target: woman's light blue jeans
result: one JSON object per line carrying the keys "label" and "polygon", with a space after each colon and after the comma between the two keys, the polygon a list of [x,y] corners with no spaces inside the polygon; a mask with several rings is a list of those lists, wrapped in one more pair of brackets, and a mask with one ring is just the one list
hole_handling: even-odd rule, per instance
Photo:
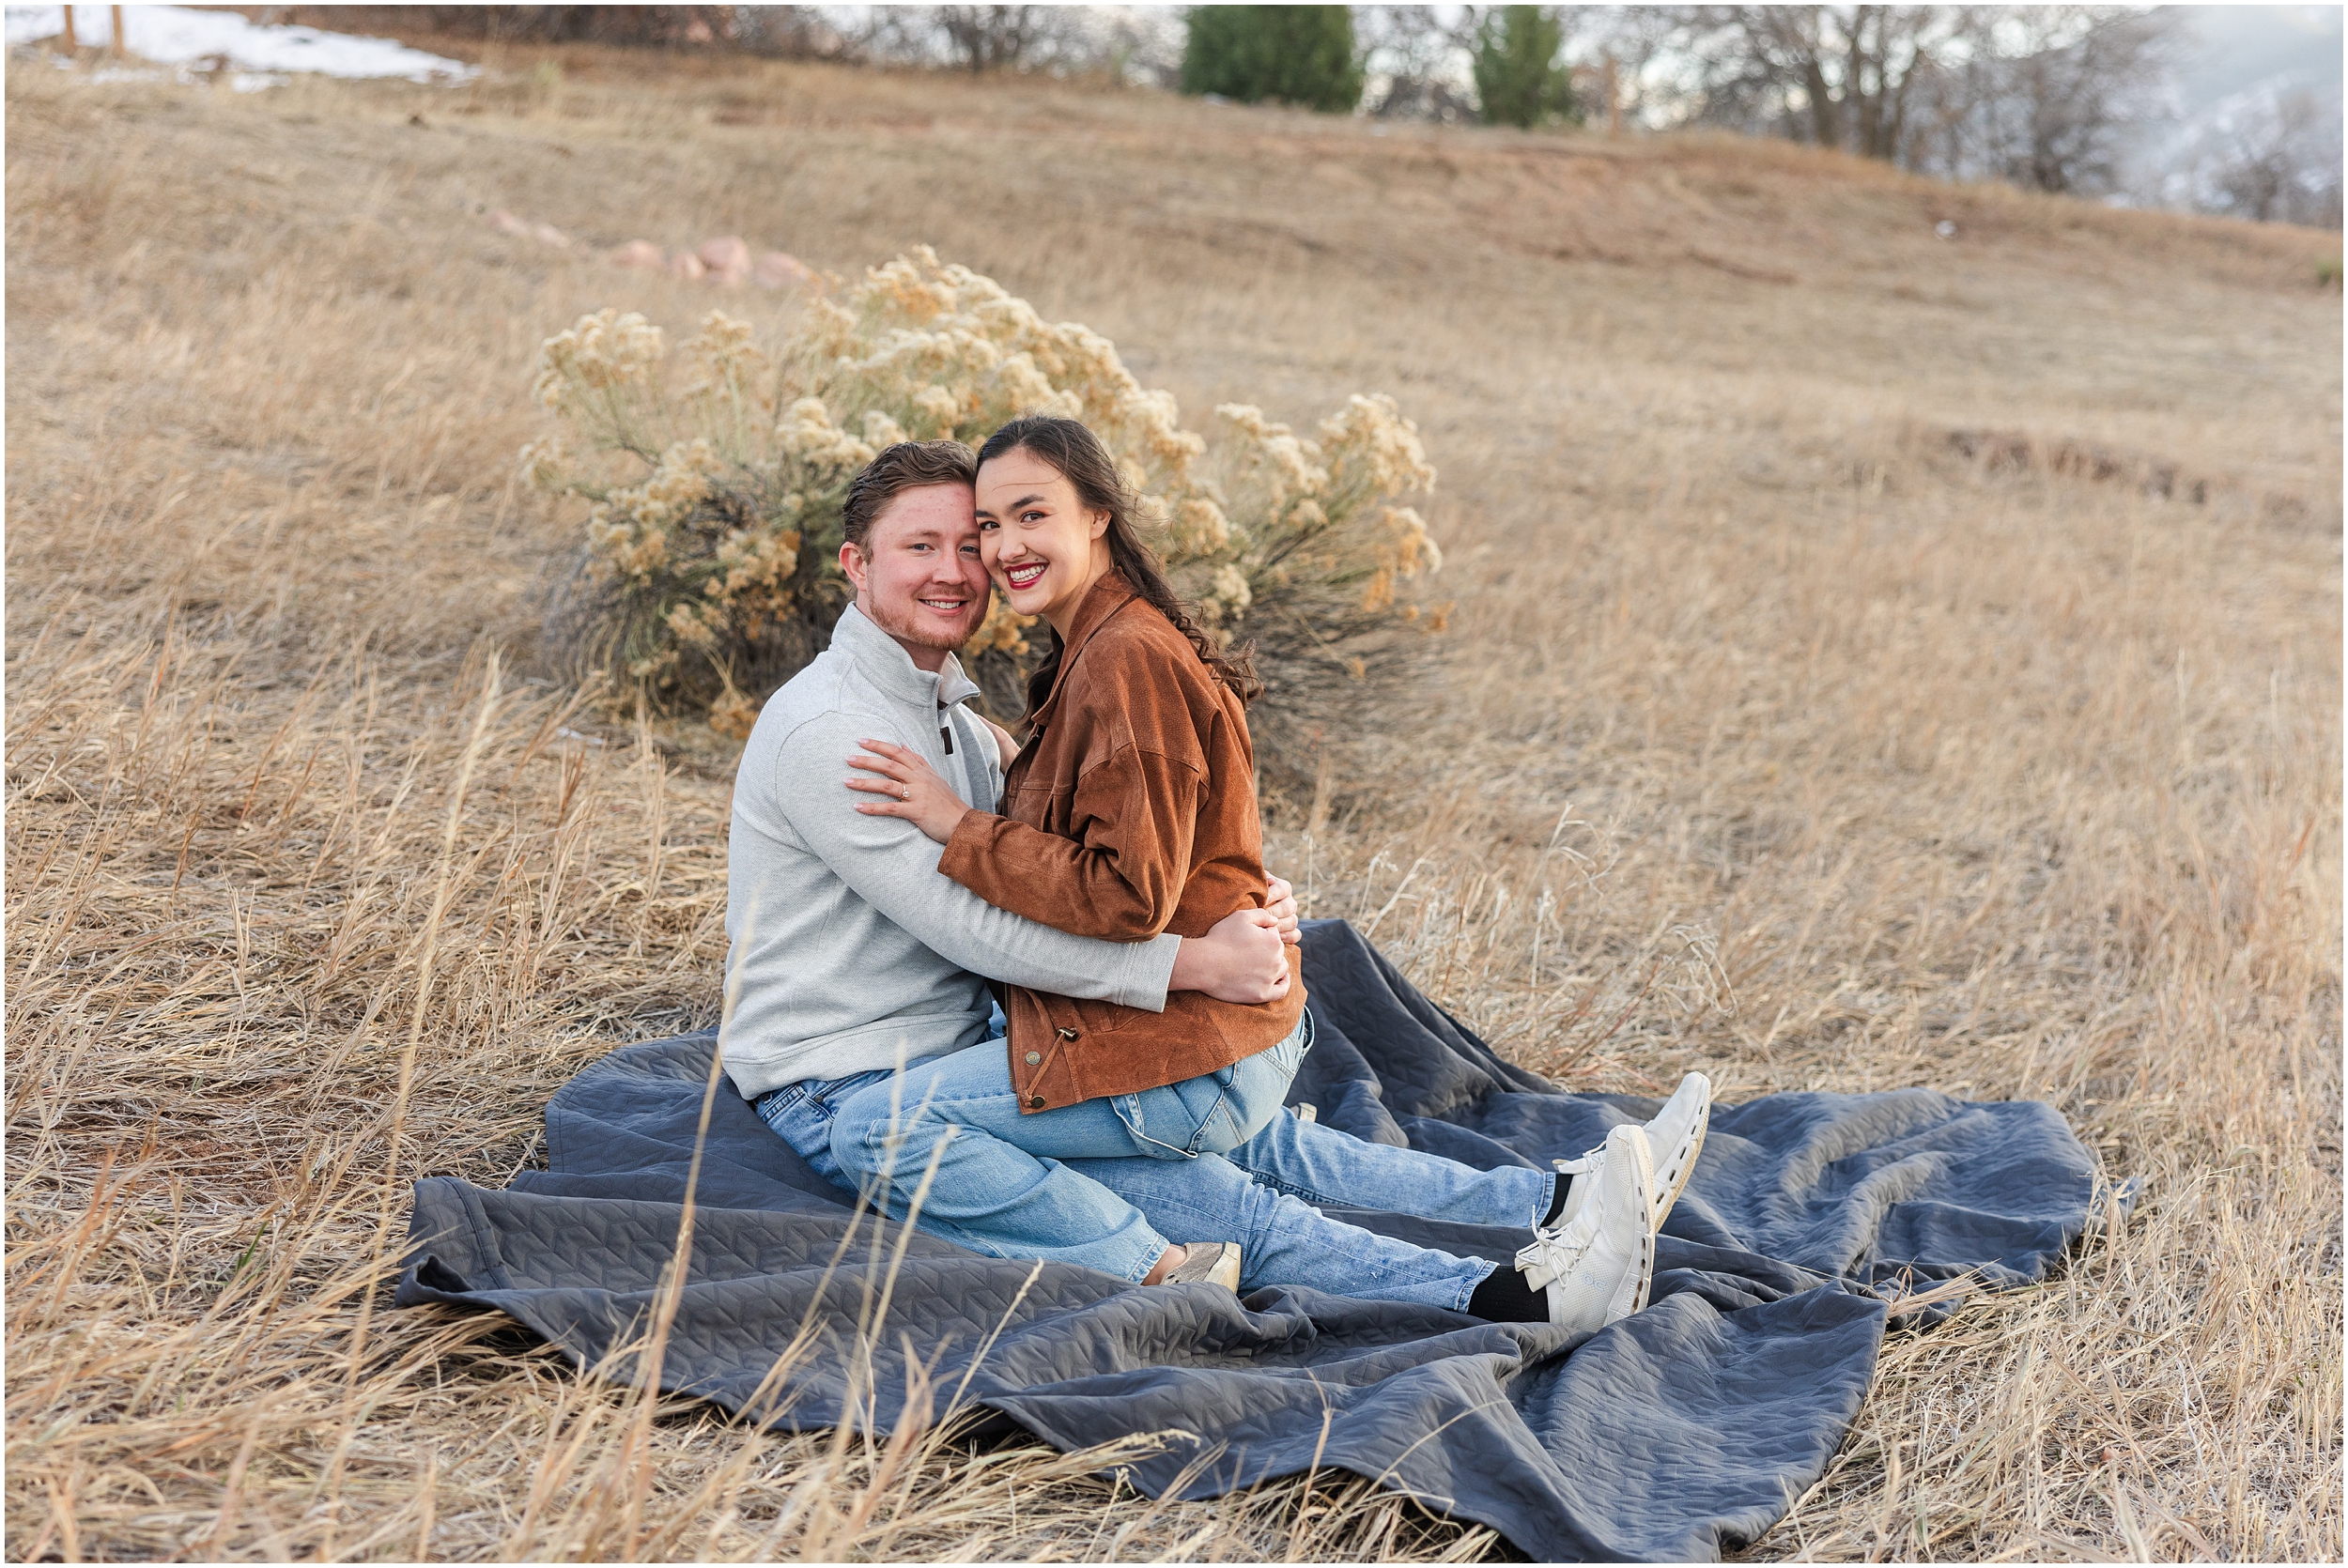
{"label": "woman's light blue jeans", "polygon": [[1290,1283],[1358,1298],[1411,1301],[1460,1310],[1494,1265],[1396,1241],[1323,1217],[1314,1202],[1340,1203],[1438,1219],[1529,1229],[1547,1213],[1556,1176],[1522,1167],[1482,1172],[1437,1156],[1365,1142],[1280,1112],[1281,1099],[1310,1041],[1309,1017],[1287,1041],[1219,1072],[1159,1089],[1022,1115],[1000,1037],[951,1055],[835,1081],[791,1084],[758,1099],[760,1115],[814,1168],[845,1190],[873,1191],[899,1219],[916,1207],[919,1228],[983,1254],[1075,1263],[1139,1282],[1171,1243],[1223,1240],[1241,1245],[1244,1289]]}

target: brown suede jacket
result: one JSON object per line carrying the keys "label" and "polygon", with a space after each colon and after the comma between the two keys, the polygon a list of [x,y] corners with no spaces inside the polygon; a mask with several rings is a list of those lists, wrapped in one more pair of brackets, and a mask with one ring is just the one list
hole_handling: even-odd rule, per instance
{"label": "brown suede jacket", "polygon": [[[1195,939],[1241,907],[1264,907],[1268,897],[1244,707],[1207,669],[1184,636],[1113,571],[1094,586],[1081,606],[1052,692],[1032,718],[1032,732],[1007,774],[1001,816],[973,809],[959,821],[938,869],[996,907],[1074,934],[1131,943],[1169,931]],[[1173,1084],[1213,1071],[1275,1045],[1296,1026],[1305,1003],[1297,949],[1289,948],[1292,986],[1279,1003],[1231,1005],[1193,991],[1169,993],[1163,1013],[1008,987],[1006,1008],[1012,1078],[1027,1113]]]}

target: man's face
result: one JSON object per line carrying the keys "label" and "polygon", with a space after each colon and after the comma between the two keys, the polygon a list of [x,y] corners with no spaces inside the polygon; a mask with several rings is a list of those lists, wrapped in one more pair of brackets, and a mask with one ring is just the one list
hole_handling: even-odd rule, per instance
{"label": "man's face", "polygon": [[960,647],[974,633],[989,608],[991,587],[981,558],[972,491],[965,485],[947,484],[912,488],[895,496],[873,521],[863,546],[842,544],[841,565],[856,588],[857,607],[874,623],[904,646],[919,667],[934,672],[942,667],[945,654]]}

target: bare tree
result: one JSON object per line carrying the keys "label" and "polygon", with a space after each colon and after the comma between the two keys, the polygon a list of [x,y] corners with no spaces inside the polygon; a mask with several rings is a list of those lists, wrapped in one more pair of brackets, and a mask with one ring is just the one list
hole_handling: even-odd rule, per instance
{"label": "bare tree", "polygon": [[1445,20],[1444,8],[1431,5],[1357,6],[1354,10],[1356,34],[1364,53],[1368,81],[1363,109],[1374,117],[1422,119],[1450,124],[1475,119],[1477,111],[1466,64],[1468,37],[1473,30],[1476,8],[1467,7],[1465,19]]}
{"label": "bare tree", "polygon": [[[860,8],[863,21],[854,38],[863,57],[904,65],[954,67],[976,73],[1044,70],[1057,74],[1098,73],[1119,80],[1170,85],[1181,60],[1181,23],[1158,7],[975,5]],[[834,17],[857,12],[859,8],[822,8]]]}
{"label": "bare tree", "polygon": [[[410,20],[437,31],[518,42],[591,42],[631,47],[672,48],[730,45],[739,7],[706,5],[452,5],[439,6],[366,8],[370,11]],[[290,16],[309,8],[286,8]],[[348,22],[352,8],[346,8],[342,21]]]}
{"label": "bare tree", "polygon": [[785,58],[852,61],[859,57],[859,38],[823,13],[826,8],[798,5],[759,5],[734,7],[734,39],[745,52]]}
{"label": "bare tree", "polygon": [[1741,129],[1779,133],[1874,158],[1896,160],[1906,141],[1910,87],[1939,49],[1959,35],[1967,8],[1948,6],[1695,6],[1681,12],[1678,41],[1694,62],[1703,102],[1699,118]]}
{"label": "bare tree", "polygon": [[1048,34],[1053,8],[1023,5],[952,5],[927,8],[959,64],[974,72],[1021,68]]}
{"label": "bare tree", "polygon": [[2180,171],[2184,200],[2200,210],[2266,222],[2282,222],[2338,229],[2342,222],[2342,145],[2338,115],[2326,113],[2312,93],[2301,90],[2258,93],[2229,106],[2208,131],[2186,149]]}
{"label": "bare tree", "polygon": [[1897,156],[1908,167],[1952,178],[2002,178],[2026,188],[2087,194],[2108,193],[2118,186],[2127,138],[2156,113],[2174,26],[2164,13],[2089,6],[2051,6],[2037,8],[1967,8],[1948,45],[1917,70],[1909,106],[1907,141]]}
{"label": "bare tree", "polygon": [[1626,5],[1587,8],[1578,13],[1583,34],[1574,57],[1598,67],[1610,59],[1615,67],[1617,100],[1622,117],[1630,124],[1659,128],[1691,117],[1691,81],[1685,71],[1674,69],[1682,63],[1680,38],[1682,27],[1680,8],[1666,6]]}

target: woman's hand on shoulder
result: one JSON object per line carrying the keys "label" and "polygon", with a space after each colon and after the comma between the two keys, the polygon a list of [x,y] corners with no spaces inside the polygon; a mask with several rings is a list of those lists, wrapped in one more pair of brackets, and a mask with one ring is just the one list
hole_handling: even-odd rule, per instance
{"label": "woman's hand on shoulder", "polygon": [[856,809],[865,815],[900,817],[912,822],[926,836],[942,844],[949,841],[965,813],[971,809],[917,751],[890,742],[868,738],[858,743],[867,752],[846,759],[849,766],[864,771],[844,780],[848,789],[882,797],[857,806]]}

